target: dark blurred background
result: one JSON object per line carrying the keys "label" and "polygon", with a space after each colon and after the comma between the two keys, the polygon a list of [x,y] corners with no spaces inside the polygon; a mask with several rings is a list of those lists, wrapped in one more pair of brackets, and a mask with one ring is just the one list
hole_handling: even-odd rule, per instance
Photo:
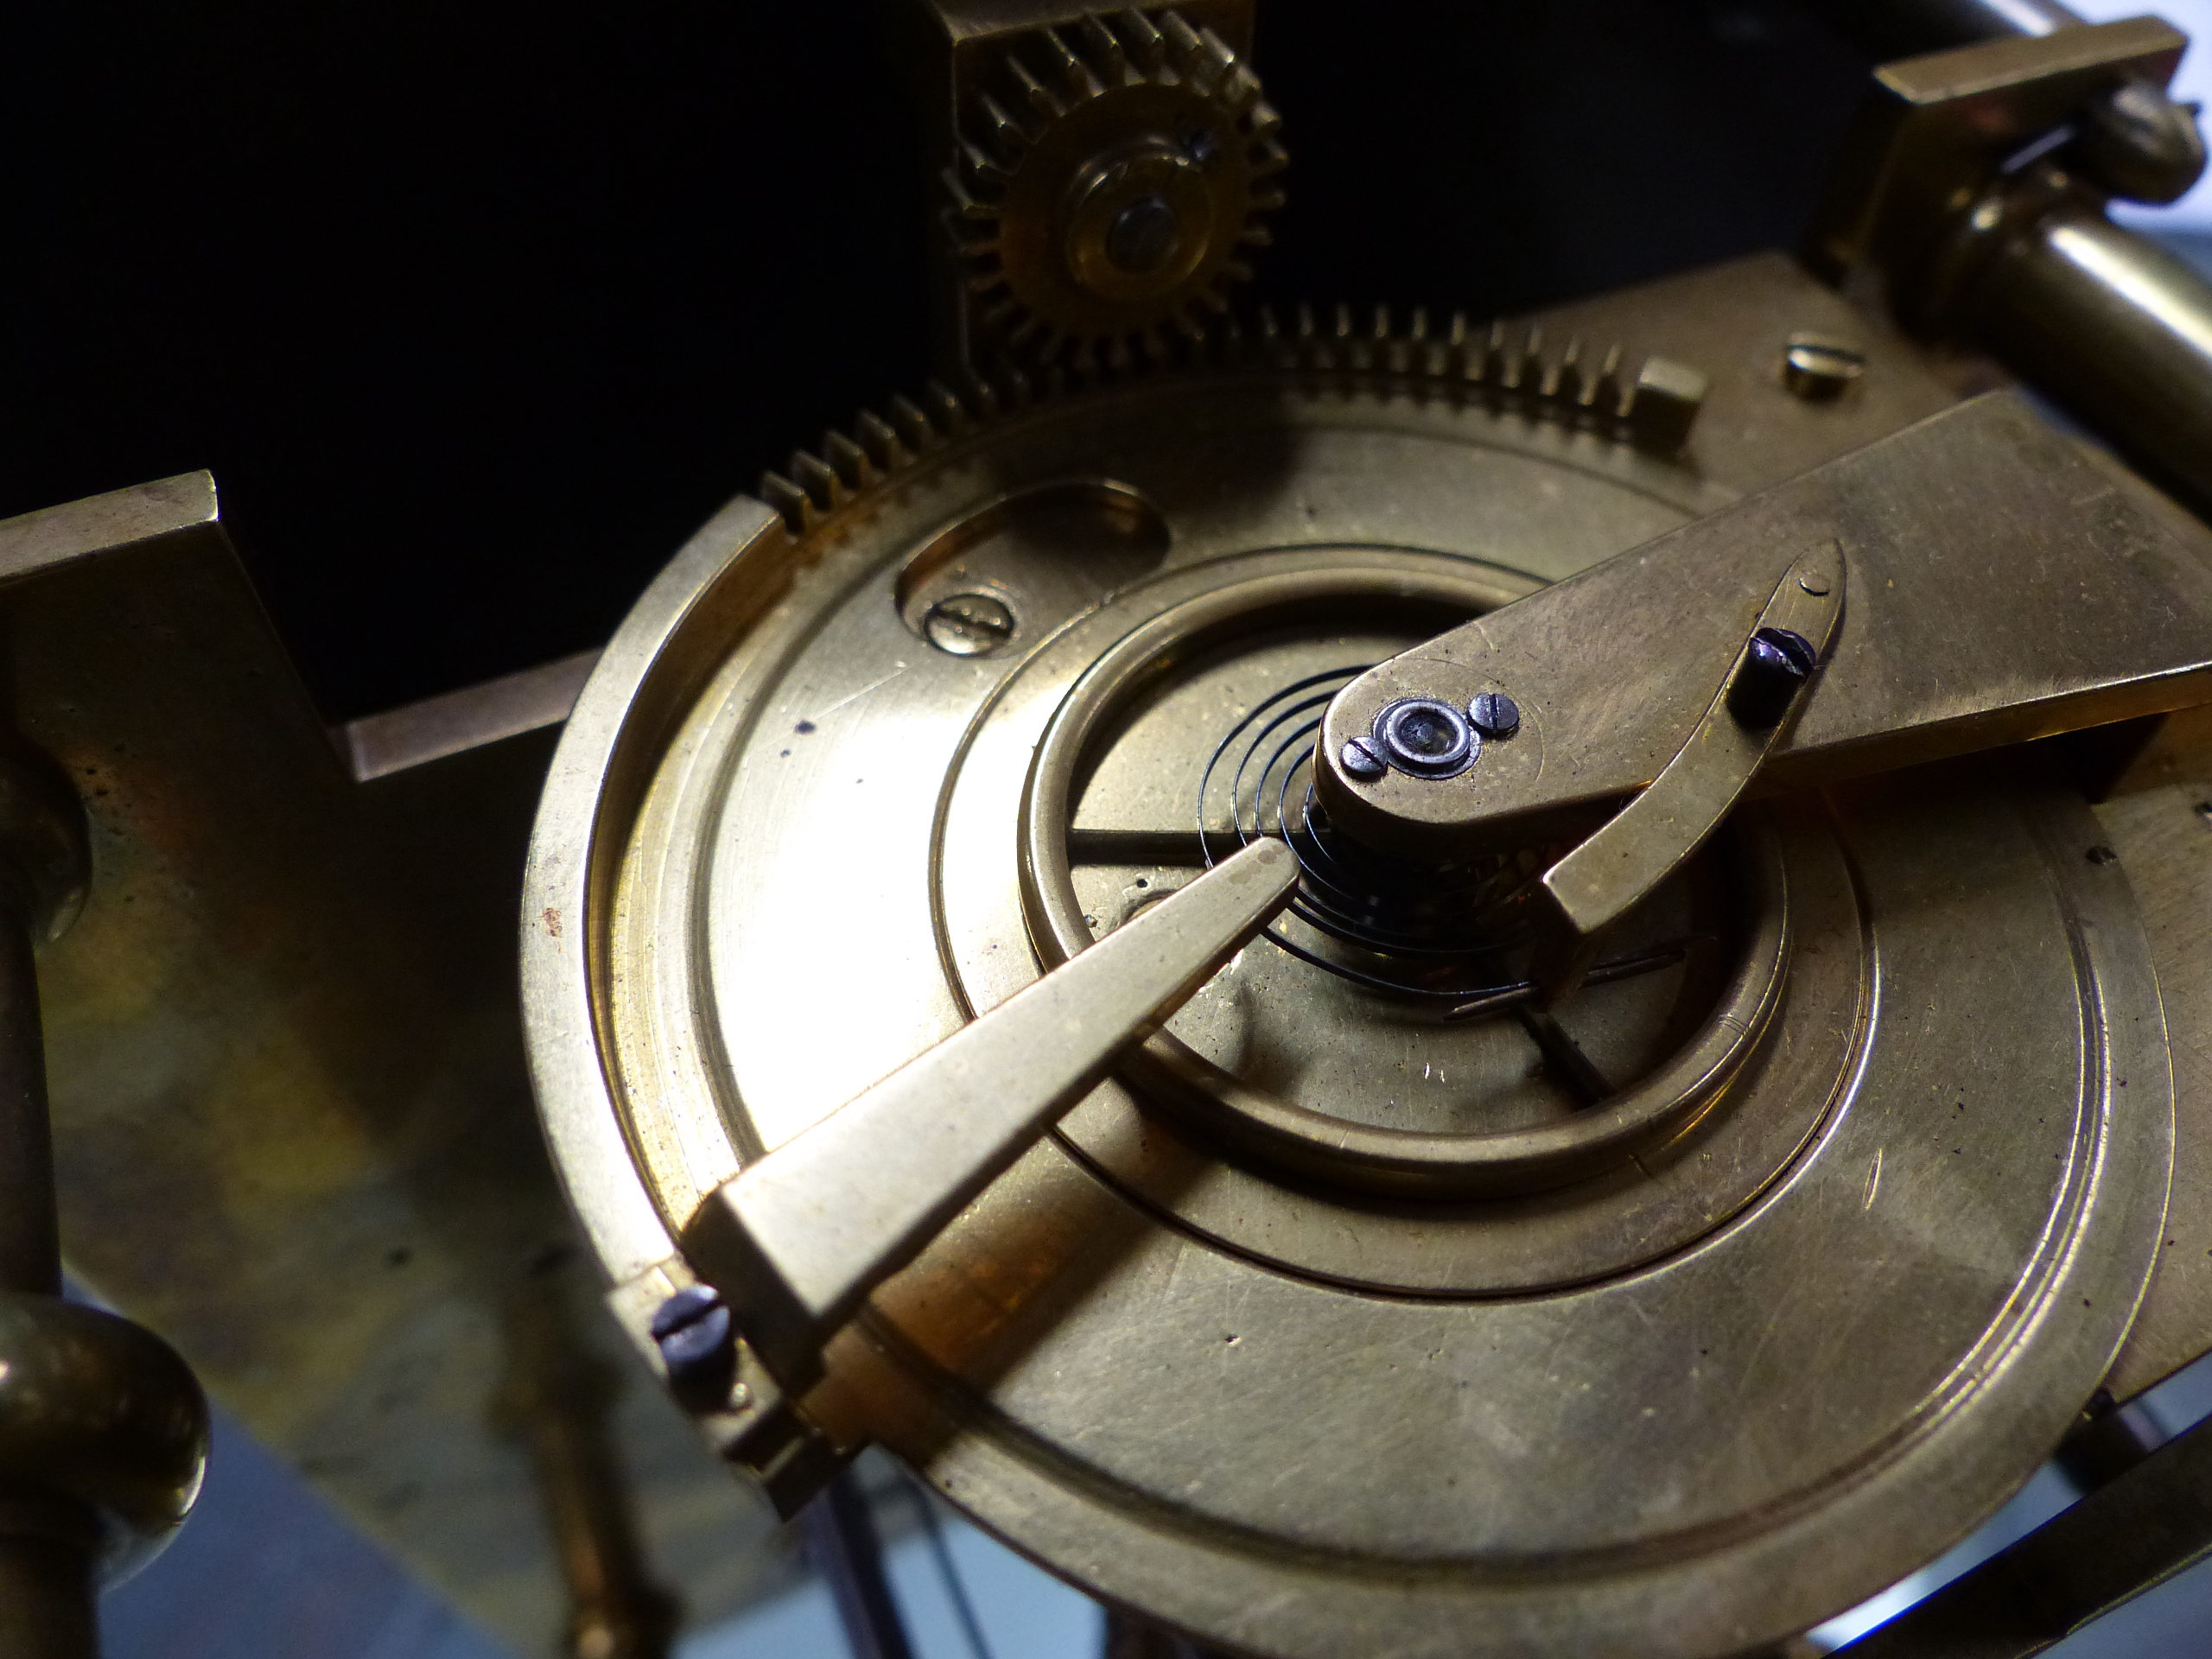
{"label": "dark blurred background", "polygon": [[[878,52],[870,0],[682,0],[635,10],[289,0],[15,0],[0,58],[0,517],[200,467],[215,473],[228,522],[327,715],[344,719],[601,642],[652,572],[718,503],[822,430],[927,372],[923,261],[931,234],[911,115]],[[1856,98],[1866,63],[1776,0],[1373,0],[1359,5],[1263,5],[1255,62],[1286,120],[1291,200],[1260,283],[1268,296],[1510,311],[1795,240]]]}

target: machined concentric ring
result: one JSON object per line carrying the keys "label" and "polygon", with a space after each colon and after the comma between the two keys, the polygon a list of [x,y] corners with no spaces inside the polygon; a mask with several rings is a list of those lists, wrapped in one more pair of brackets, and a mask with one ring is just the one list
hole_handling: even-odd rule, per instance
{"label": "machined concentric ring", "polygon": [[[1742,861],[1751,923],[1738,969],[1694,1036],[1655,1072],[1593,1108],[1554,1122],[1500,1133],[1440,1134],[1378,1126],[1294,1103],[1203,1058],[1170,1031],[1153,1039],[1125,1075],[1194,1116],[1206,1132],[1306,1179],[1382,1192],[1465,1194],[1535,1191],[1596,1173],[1674,1129],[1713,1098],[1759,1042],[1779,998],[1789,961],[1787,881],[1772,842],[1751,831]],[[1157,694],[1161,677],[1195,655],[1195,641],[1281,630],[1302,615],[1337,617],[1360,606],[1425,598],[1439,619],[1474,597],[1468,575],[1408,556],[1322,558],[1302,553],[1250,556],[1125,594],[1100,614],[1104,626],[1124,616],[1135,625],[1084,667],[1037,741],[1020,804],[1020,875],[1033,939],[1047,968],[1087,945],[1094,933],[1077,891],[1069,849],[1078,780],[1095,769],[1094,739],[1122,724],[1132,701]],[[1296,723],[1317,683],[1259,723],[1264,777],[1281,772],[1276,810],[1289,798],[1294,741],[1275,734]],[[1090,649],[1088,638],[1072,635],[1039,654],[1027,670],[1051,677],[1055,661]],[[1337,925],[1308,877],[1300,910],[1325,931]],[[1317,859],[1301,811],[1295,824],[1277,823],[1306,860]],[[1303,961],[1340,970],[1276,930],[1270,937]],[[1465,1005],[1478,988],[1444,988],[1443,1007]],[[1341,858],[1324,862],[1323,894],[1332,891]],[[1399,989],[1374,974],[1349,976],[1376,990]]]}

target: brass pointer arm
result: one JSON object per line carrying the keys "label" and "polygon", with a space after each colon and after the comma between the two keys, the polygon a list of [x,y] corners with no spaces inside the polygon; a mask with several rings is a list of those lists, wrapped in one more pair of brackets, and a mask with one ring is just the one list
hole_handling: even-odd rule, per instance
{"label": "brass pointer arm", "polygon": [[[1745,788],[1771,793],[2212,701],[2212,563],[2144,501],[2087,459],[2015,396],[2000,392],[1961,405],[1410,649],[1351,682],[1330,706],[1316,759],[1317,792],[1335,825],[1365,844],[1416,857],[1444,858],[1611,825],[1547,877],[1564,918],[1583,934],[1600,926],[1686,855]],[[1771,728],[1719,723],[1716,697],[1790,568],[1834,573],[1828,651],[1815,652],[1800,690]],[[1472,758],[1425,768],[1417,743],[1436,734],[1403,712],[1421,702],[1460,720]],[[1690,762],[1700,734],[1733,753],[1728,763]],[[1619,811],[1640,791],[1660,798]]]}
{"label": "brass pointer arm", "polygon": [[1127,1048],[1152,1033],[1287,905],[1297,885],[1297,861],[1282,842],[1262,840],[1159,903],[742,1171],[705,1200],[684,1231],[685,1253],[696,1270],[720,1291],[760,1359],[788,1390],[804,1389],[821,1370],[821,1348],[875,1287],[905,1264],[1058,1117],[1093,1088]]}

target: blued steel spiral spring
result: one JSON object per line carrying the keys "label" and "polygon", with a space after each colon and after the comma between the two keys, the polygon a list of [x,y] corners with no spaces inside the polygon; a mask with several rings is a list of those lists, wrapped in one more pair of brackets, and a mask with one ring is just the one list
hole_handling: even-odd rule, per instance
{"label": "blued steel spiral spring", "polygon": [[1205,860],[1211,867],[1224,824],[1239,847],[1267,836],[1286,840],[1300,860],[1302,882],[1288,913],[1343,949],[1318,950],[1272,926],[1265,937],[1289,954],[1358,985],[1452,1007],[1507,988],[1497,983],[1530,938],[1524,905],[1531,872],[1518,855],[1492,855],[1448,864],[1423,864],[1378,854],[1334,831],[1313,791],[1312,760],[1323,715],[1337,691],[1370,666],[1363,663],[1306,677],[1260,702],[1233,727],[1211,755],[1200,781],[1197,811]]}

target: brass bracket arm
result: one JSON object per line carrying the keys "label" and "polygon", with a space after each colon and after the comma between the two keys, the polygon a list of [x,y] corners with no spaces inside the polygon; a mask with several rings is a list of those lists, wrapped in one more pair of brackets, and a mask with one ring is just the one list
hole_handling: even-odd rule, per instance
{"label": "brass bracket arm", "polygon": [[[1966,208],[2035,145],[2071,132],[2086,111],[2133,86],[2163,89],[2187,46],[2187,36],[2156,17],[2141,17],[2108,24],[2065,29],[2048,35],[1995,39],[1881,66],[1847,144],[1811,238],[1809,254],[1816,270],[1834,277],[1868,258],[1914,285]],[[1928,308],[1924,296],[1907,307],[1918,314]]]}
{"label": "brass bracket arm", "polygon": [[[1998,393],[1955,409],[1414,647],[1351,682],[1330,706],[1314,768],[1321,804],[1338,830],[1372,847],[1420,858],[1587,836],[1631,797],[1653,793],[1547,878],[1566,917],[1586,933],[1663,872],[1748,785],[1771,793],[2203,702],[2212,697],[2212,565],[2135,497],[2050,429],[2016,396]],[[1761,736],[1717,715],[1716,683],[1791,583],[1775,586],[1783,566],[1834,575],[1820,607],[1834,632],[1827,663],[1792,717]],[[1467,728],[1468,749],[1452,769],[1423,766],[1405,711],[1424,707]],[[1853,594],[1847,611],[1839,605],[1847,563]]]}
{"label": "brass bracket arm", "polygon": [[1048,1127],[1100,1082],[1120,1054],[1157,1028],[1288,903],[1297,883],[1298,863],[1285,843],[1261,842],[1149,909],[744,1170],[705,1199],[684,1231],[685,1255],[730,1306],[739,1332],[786,1390],[800,1390],[822,1371],[821,1348],[874,1288],[909,1261]]}

